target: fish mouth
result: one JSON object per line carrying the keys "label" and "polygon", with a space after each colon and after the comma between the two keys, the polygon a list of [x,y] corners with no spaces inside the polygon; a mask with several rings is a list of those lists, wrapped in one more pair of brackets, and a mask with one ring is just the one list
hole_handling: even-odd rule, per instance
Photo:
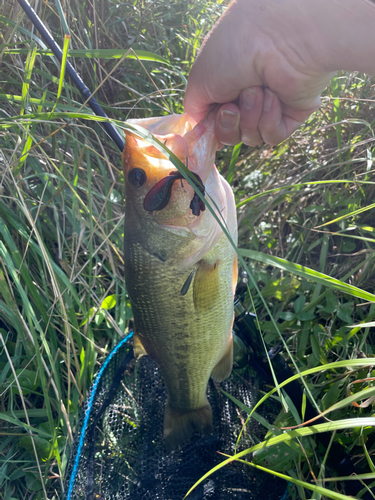
{"label": "fish mouth", "polygon": [[[183,180],[184,178],[180,172],[172,171],[169,175],[163,178],[152,187],[145,197],[143,203],[143,208],[149,212],[158,211],[164,209],[168,204],[170,200],[173,185],[176,180]],[[205,205],[203,201],[195,191],[190,204],[190,208],[194,216],[199,216],[201,211],[205,211]],[[203,197],[205,194],[205,187],[199,175],[193,172],[190,172],[194,178],[192,179],[194,186],[198,189]]]}

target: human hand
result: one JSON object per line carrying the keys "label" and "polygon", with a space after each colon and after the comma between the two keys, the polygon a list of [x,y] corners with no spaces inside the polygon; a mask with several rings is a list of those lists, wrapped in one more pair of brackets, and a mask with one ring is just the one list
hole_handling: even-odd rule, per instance
{"label": "human hand", "polygon": [[[354,24],[363,14],[375,18],[375,8],[363,1],[341,0],[342,11],[338,11],[336,0],[288,0],[279,1],[269,0],[236,0],[226,11],[204,44],[190,72],[184,104],[186,112],[198,120],[204,116],[212,103],[223,103],[217,115],[215,130],[218,140],[224,144],[235,144],[241,142],[252,146],[264,141],[270,144],[278,144],[292,134],[320,105],[320,95],[337,69],[353,69],[357,66],[366,66],[366,62],[361,62],[354,45],[361,31],[366,31],[366,22]],[[352,3],[356,8],[355,14],[351,11]]]}

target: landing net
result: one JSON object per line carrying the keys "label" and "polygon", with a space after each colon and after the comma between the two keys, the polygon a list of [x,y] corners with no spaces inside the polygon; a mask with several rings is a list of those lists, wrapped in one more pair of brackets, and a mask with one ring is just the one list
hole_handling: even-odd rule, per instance
{"label": "landing net", "polygon": [[[209,381],[208,397],[213,409],[214,434],[202,437],[196,435],[182,448],[167,454],[163,440],[163,420],[166,397],[165,387],[157,365],[145,355],[136,362],[132,356],[131,340],[127,337],[111,353],[96,378],[79,423],[67,468],[65,500],[147,500],[181,500],[196,481],[226,458],[217,452],[233,455],[238,436],[248,415],[222,393],[223,389],[249,407],[253,406],[257,392],[254,379],[246,370],[234,371],[228,380],[220,384]],[[278,500],[285,496],[286,483],[270,475],[259,471],[248,465],[233,462],[207,478],[188,496],[189,500],[226,500],[230,499],[247,500]],[[242,451],[263,439],[264,429],[252,420],[243,431],[237,450]]]}

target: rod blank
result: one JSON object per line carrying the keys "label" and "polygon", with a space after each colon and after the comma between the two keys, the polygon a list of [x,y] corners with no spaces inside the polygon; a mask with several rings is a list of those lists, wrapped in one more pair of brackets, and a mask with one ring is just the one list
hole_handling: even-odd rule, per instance
{"label": "rod blank", "polygon": [[[34,25],[40,33],[42,37],[59,62],[61,63],[62,59],[62,51],[53,38],[39,17],[30,5],[27,0],[18,0],[18,2]],[[106,118],[108,117],[75,70],[69,61],[66,61],[66,66],[65,70],[85,100],[89,99],[87,103],[96,115]],[[111,123],[105,122],[101,122],[100,124],[114,142],[122,153],[125,144],[122,138],[116,129]]]}

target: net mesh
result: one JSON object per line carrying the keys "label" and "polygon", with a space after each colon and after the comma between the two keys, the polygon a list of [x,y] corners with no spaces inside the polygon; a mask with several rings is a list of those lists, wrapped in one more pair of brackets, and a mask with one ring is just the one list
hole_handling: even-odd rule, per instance
{"label": "net mesh", "polygon": [[[217,452],[233,454],[238,437],[247,416],[220,390],[223,389],[249,407],[253,405],[257,392],[254,380],[245,369],[240,374],[233,370],[232,376],[220,385],[210,381],[208,388],[208,397],[213,410],[214,434],[207,436],[194,436],[185,446],[170,453],[165,452],[163,438],[163,420],[166,397],[165,387],[157,366],[151,359],[145,356],[136,361],[132,359],[125,368],[124,363],[130,342],[123,342],[96,379],[80,420],[67,469],[66,480],[66,500],[128,499],[139,500],[153,499],[168,500],[181,500],[196,481],[225,458]],[[285,482],[265,473],[256,470],[250,466],[236,462],[225,466],[202,482],[189,496],[190,500],[207,499],[250,499],[274,500],[282,498],[286,488]],[[237,451],[255,444],[262,438],[263,429],[253,420],[244,430]]]}

